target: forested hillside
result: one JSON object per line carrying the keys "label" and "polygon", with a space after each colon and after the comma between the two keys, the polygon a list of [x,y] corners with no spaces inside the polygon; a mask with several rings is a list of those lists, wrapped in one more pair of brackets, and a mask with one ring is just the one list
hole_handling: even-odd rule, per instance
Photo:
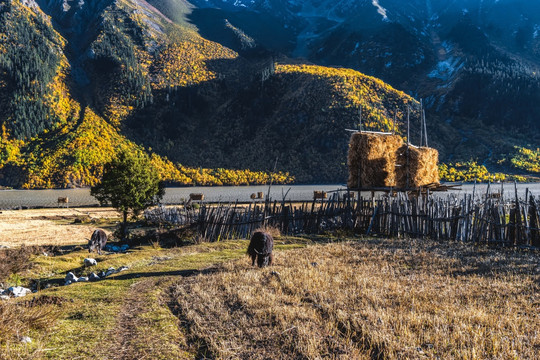
{"label": "forested hillside", "polygon": [[[237,164],[247,164],[256,169],[270,168],[278,158],[278,167],[294,175],[299,182],[336,181],[341,182],[345,178],[347,169],[345,165],[349,134],[345,129],[357,128],[361,108],[365,128],[384,130],[392,130],[394,115],[397,119],[398,132],[402,127],[408,103],[414,108],[418,105],[413,99],[378,80],[347,69],[337,69],[308,65],[293,65],[277,64],[274,75],[263,81],[257,76],[238,87],[235,80],[222,80],[205,83],[175,92],[162,94],[158,92],[154,98],[155,103],[127,120],[130,136],[150,146],[158,152],[190,166],[200,165],[205,166],[233,167]],[[228,69],[237,65],[233,62]]]}
{"label": "forested hillside", "polygon": [[217,25],[225,18],[257,42],[292,57],[301,57],[319,65],[348,67],[378,78],[424,102],[431,142],[440,152],[441,160],[448,163],[475,163],[484,165],[493,172],[532,174],[508,159],[520,156],[515,146],[532,150],[540,147],[540,81],[540,2],[525,0],[407,0],[307,0],[303,1],[283,0],[191,0],[196,6],[188,17],[209,39],[224,43],[240,52],[238,45],[231,41]]}
{"label": "forested hillside", "polygon": [[[279,24],[275,17],[253,16],[248,12],[230,11],[230,18],[223,18],[223,12],[196,8],[197,2],[161,0],[103,0],[76,3],[57,0],[0,0],[0,185],[27,188],[90,186],[100,178],[103,164],[122,148],[141,148],[153,161],[163,179],[172,184],[260,184],[268,182],[275,164],[278,173],[273,175],[274,182],[344,182],[347,170],[345,162],[349,133],[344,129],[356,129],[361,116],[364,129],[394,130],[402,134],[407,106],[411,106],[412,142],[419,140],[419,102],[375,78],[353,70],[315,65],[306,60],[293,59],[280,51],[294,55],[299,49],[280,45],[280,41],[297,36],[297,28],[283,27],[274,33],[263,32],[263,25],[275,30]],[[493,170],[537,173],[533,153],[537,140],[512,127],[501,130],[500,122],[534,128],[538,89],[537,75],[530,68],[496,56],[497,61],[475,61],[473,57],[456,65],[461,74],[456,78],[442,71],[433,74],[431,82],[423,84],[434,94],[424,102],[427,109],[444,109],[429,115],[430,144],[438,148],[443,159],[452,163],[473,158],[490,159]],[[407,75],[425,72],[434,60],[428,47],[397,24],[384,26],[386,39],[404,33],[398,46],[417,49],[410,56],[412,67],[386,66],[392,59],[380,65],[393,71],[400,84],[408,84]],[[466,50],[468,40],[459,27],[450,31],[454,44]],[[371,37],[363,39],[377,48],[382,32],[373,32]],[[365,61],[381,61],[380,49],[364,56]],[[494,50],[488,45],[479,48],[489,59]],[[517,105],[509,113],[505,107],[505,100]],[[330,48],[322,46],[320,56]],[[283,14],[290,21],[290,12]]]}
{"label": "forested hillside", "polygon": [[350,70],[290,64],[287,58],[277,57],[257,44],[250,44],[243,31],[228,23],[222,25],[246,45],[242,54],[203,38],[180,15],[173,21],[148,4],[124,1],[69,4],[57,1],[40,2],[12,0],[1,2],[1,104],[0,185],[28,188],[44,188],[92,185],[100,178],[103,164],[122,148],[141,148],[152,158],[164,180],[176,184],[229,184],[268,183],[268,172],[277,164],[278,173],[272,178],[277,183],[343,181],[346,171],[345,160],[348,138],[345,128],[355,127],[362,110],[365,127],[389,130],[394,116],[401,122],[406,104],[416,105],[415,101],[378,80]]}
{"label": "forested hillside", "polygon": [[[68,15],[74,18],[90,15],[70,11],[60,12],[64,17],[51,20],[34,1],[24,4],[16,0],[0,2],[0,109],[0,121],[2,128],[0,144],[0,184],[4,186],[35,188],[86,186],[95,184],[101,175],[103,164],[111,159],[120,148],[146,149],[162,178],[169,183],[186,185],[193,184],[215,185],[266,184],[271,176],[267,168],[256,171],[247,170],[247,166],[238,170],[218,168],[210,169],[199,166],[191,168],[172,162],[124,135],[122,122],[130,115],[153,103],[152,92],[159,89],[184,86],[216,77],[204,67],[204,60],[216,56],[235,56],[234,52],[196,37],[192,31],[186,31],[185,38],[177,39],[177,29],[172,29],[175,41],[158,43],[159,39],[144,21],[144,17],[132,8],[133,4],[121,3],[107,5],[99,16],[92,12],[89,26],[95,37],[88,34],[87,42],[68,45],[62,34],[80,34],[85,28],[69,29]],[[273,182],[286,183],[293,181],[292,175],[279,172],[273,175]],[[44,8],[54,15],[54,1]],[[98,23],[98,30],[92,27]]]}

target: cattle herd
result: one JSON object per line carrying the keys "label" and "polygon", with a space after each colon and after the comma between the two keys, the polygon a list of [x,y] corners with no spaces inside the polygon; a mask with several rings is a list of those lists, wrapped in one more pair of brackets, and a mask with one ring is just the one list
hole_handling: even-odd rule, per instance
{"label": "cattle herd", "polygon": [[[252,236],[246,253],[251,257],[253,267],[256,262],[258,267],[263,267],[272,265],[273,261],[273,245],[274,241],[272,236],[268,233],[263,231],[257,231]],[[101,256],[101,251],[104,249],[107,242],[107,235],[103,229],[96,229],[88,242],[88,251],[91,252],[97,251]]]}

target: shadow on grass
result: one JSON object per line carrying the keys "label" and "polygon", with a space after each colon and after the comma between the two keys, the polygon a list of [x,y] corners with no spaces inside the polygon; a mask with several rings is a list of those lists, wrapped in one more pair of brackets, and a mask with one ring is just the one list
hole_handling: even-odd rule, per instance
{"label": "shadow on grass", "polygon": [[170,271],[142,272],[128,273],[106,278],[102,280],[128,280],[142,278],[169,276],[190,277],[195,276],[200,274],[204,275],[211,274],[218,272],[220,270],[216,267],[210,267],[212,268],[201,269],[203,270],[193,269]]}
{"label": "shadow on grass", "polygon": [[[201,274],[205,275],[214,273],[218,271],[218,268],[213,267],[201,270],[191,269],[174,271],[138,272],[121,274],[115,276],[113,275],[94,282],[98,283],[107,280],[116,281],[131,280],[136,279],[151,278],[168,276],[187,277],[195,276]],[[52,287],[61,286],[65,286],[65,279],[47,279],[43,281],[34,280],[31,285],[39,289],[44,289],[47,285]],[[72,270],[73,273],[76,270]]]}

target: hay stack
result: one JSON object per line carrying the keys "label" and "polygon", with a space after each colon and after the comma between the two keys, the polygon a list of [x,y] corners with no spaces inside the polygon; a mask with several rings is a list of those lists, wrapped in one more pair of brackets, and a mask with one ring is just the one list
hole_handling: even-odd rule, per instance
{"label": "hay stack", "polygon": [[349,172],[348,187],[353,188],[357,188],[359,184],[359,180],[363,188],[396,186],[396,165],[398,150],[403,145],[403,141],[400,136],[385,134],[361,133],[353,133],[349,146],[348,160]]}
{"label": "hay stack", "polygon": [[[438,151],[435,149],[427,147],[419,147],[409,146],[409,165],[408,169],[409,179],[409,188],[415,188],[431,184],[439,184],[438,163]],[[407,188],[407,146],[403,145],[398,151],[398,166],[396,170],[397,183],[397,187],[402,188]]]}
{"label": "hay stack", "polygon": [[348,188],[357,188],[359,183],[359,172],[361,160],[360,143],[361,138],[360,133],[354,133],[351,137],[349,144],[348,156],[347,163],[349,169]]}

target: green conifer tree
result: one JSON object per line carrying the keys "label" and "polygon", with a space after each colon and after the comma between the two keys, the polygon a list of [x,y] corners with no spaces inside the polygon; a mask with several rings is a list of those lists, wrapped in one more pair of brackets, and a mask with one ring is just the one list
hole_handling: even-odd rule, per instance
{"label": "green conifer tree", "polygon": [[128,216],[130,213],[136,217],[145,209],[161,200],[164,194],[164,188],[163,184],[160,180],[157,172],[147,156],[140,151],[131,152],[127,150],[121,150],[115,159],[105,165],[101,182],[91,188],[91,195],[95,197],[101,204],[109,203],[123,215],[123,221],[121,231],[124,238],[126,234],[126,228]]}

